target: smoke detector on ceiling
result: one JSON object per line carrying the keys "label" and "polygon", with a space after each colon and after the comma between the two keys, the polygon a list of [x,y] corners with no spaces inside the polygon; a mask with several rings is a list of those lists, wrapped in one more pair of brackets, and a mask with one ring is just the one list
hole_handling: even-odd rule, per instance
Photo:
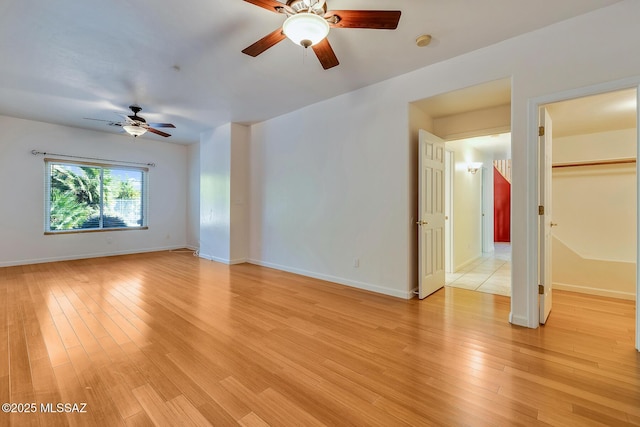
{"label": "smoke detector on ceiling", "polygon": [[424,34],[417,37],[416,41],[416,45],[419,47],[424,47],[429,45],[432,39],[432,35]]}

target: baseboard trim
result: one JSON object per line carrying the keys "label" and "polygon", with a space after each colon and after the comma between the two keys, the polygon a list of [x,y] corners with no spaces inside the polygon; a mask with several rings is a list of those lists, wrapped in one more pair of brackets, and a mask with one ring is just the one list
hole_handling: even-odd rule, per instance
{"label": "baseboard trim", "polygon": [[481,256],[483,255],[477,255],[477,256],[471,259],[470,259],[459,265],[454,267],[455,272],[459,271],[459,270],[463,269],[474,262],[483,257]]}
{"label": "baseboard trim", "polygon": [[554,282],[552,285],[554,289],[567,291],[587,294],[621,299],[632,300],[636,300],[636,294],[634,293],[603,289],[576,285],[570,284],[558,283]]}
{"label": "baseboard trim", "polygon": [[515,325],[529,328],[531,327],[528,322],[528,318],[525,316],[519,316],[515,315],[514,316],[512,312],[510,312],[509,317],[509,323]]}
{"label": "baseboard trim", "polygon": [[253,259],[248,259],[247,262],[252,264],[275,269],[313,278],[356,288],[403,299],[410,299],[414,297],[413,290],[407,291],[405,292],[367,283],[315,272],[264,261]]}
{"label": "baseboard trim", "polygon": [[9,261],[5,262],[0,262],[0,267],[7,267],[25,265],[46,263],[96,258],[144,253],[157,252],[171,250],[182,249],[188,246],[183,245],[179,245],[177,246],[173,246],[153,248],[147,248],[131,250],[127,250],[112,252],[99,253],[76,255],[72,255],[57,257],[39,258],[33,259]]}
{"label": "baseboard trim", "polygon": [[226,259],[209,255],[200,253],[197,255],[201,258],[216,262],[217,262],[228,265],[234,265],[244,263],[248,262],[246,258],[232,259]]}

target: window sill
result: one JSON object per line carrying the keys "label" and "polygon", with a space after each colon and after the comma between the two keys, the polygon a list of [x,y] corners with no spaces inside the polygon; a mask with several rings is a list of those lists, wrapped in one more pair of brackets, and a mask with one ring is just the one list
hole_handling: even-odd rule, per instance
{"label": "window sill", "polygon": [[61,235],[68,234],[91,233],[109,232],[118,231],[129,231],[148,230],[148,225],[143,227],[118,227],[114,228],[92,229],[77,229],[69,230],[49,231],[45,231],[43,235]]}

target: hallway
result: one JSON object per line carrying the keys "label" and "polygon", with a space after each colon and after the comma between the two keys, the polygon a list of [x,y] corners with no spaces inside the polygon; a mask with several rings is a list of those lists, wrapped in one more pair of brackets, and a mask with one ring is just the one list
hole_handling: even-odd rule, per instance
{"label": "hallway", "polygon": [[511,296],[511,247],[510,243],[496,243],[494,252],[483,256],[465,267],[453,273],[446,273],[446,286],[455,287],[487,293],[506,296]]}

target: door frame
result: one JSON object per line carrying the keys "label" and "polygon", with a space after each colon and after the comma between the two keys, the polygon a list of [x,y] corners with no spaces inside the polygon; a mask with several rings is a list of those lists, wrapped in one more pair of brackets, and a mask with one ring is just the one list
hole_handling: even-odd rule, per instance
{"label": "door frame", "polygon": [[[640,153],[640,76],[559,92],[529,99],[528,104],[527,135],[527,163],[529,182],[527,218],[528,261],[530,266],[528,273],[527,311],[528,315],[527,324],[534,328],[539,326],[538,293],[538,274],[536,266],[538,265],[538,246],[539,242],[538,229],[538,189],[540,182],[540,174],[537,167],[539,108],[544,105],[567,100],[628,89],[636,89],[637,104],[636,109],[636,135],[637,153]],[[636,179],[637,201],[636,212],[637,230],[636,279],[636,313],[635,348],[640,351],[640,275],[637,270],[640,265],[640,169],[636,162]]]}
{"label": "door frame", "polygon": [[453,219],[454,214],[453,209],[454,183],[455,161],[455,152],[450,149],[447,149],[446,140],[445,142],[445,215],[448,215],[445,219],[445,274],[455,272],[454,263],[454,232],[455,234]]}
{"label": "door frame", "polygon": [[493,158],[489,161],[485,161],[481,169],[482,175],[481,187],[482,199],[481,204],[482,226],[482,253],[495,253],[495,224],[494,226],[495,216],[494,212],[495,206],[494,177],[493,178],[494,168]]}
{"label": "door frame", "polygon": [[539,243],[539,254],[543,255],[539,260],[538,283],[544,288],[541,294],[539,290],[539,318],[540,324],[545,324],[552,308],[553,283],[552,278],[552,238],[551,231],[553,216],[552,191],[552,141],[553,135],[552,120],[546,106],[540,106],[539,111],[539,124],[544,130],[539,136],[539,152],[538,156],[539,168],[538,192],[539,190],[538,203],[544,209],[543,213],[539,213],[538,219]]}
{"label": "door frame", "polygon": [[488,242],[486,241],[488,234],[487,229],[486,212],[487,204],[485,199],[486,197],[485,189],[486,183],[485,184],[486,176],[486,169],[483,161],[483,165],[479,171],[481,175],[480,192],[480,196],[481,200],[480,202],[481,224],[481,250],[482,254],[488,253]]}

